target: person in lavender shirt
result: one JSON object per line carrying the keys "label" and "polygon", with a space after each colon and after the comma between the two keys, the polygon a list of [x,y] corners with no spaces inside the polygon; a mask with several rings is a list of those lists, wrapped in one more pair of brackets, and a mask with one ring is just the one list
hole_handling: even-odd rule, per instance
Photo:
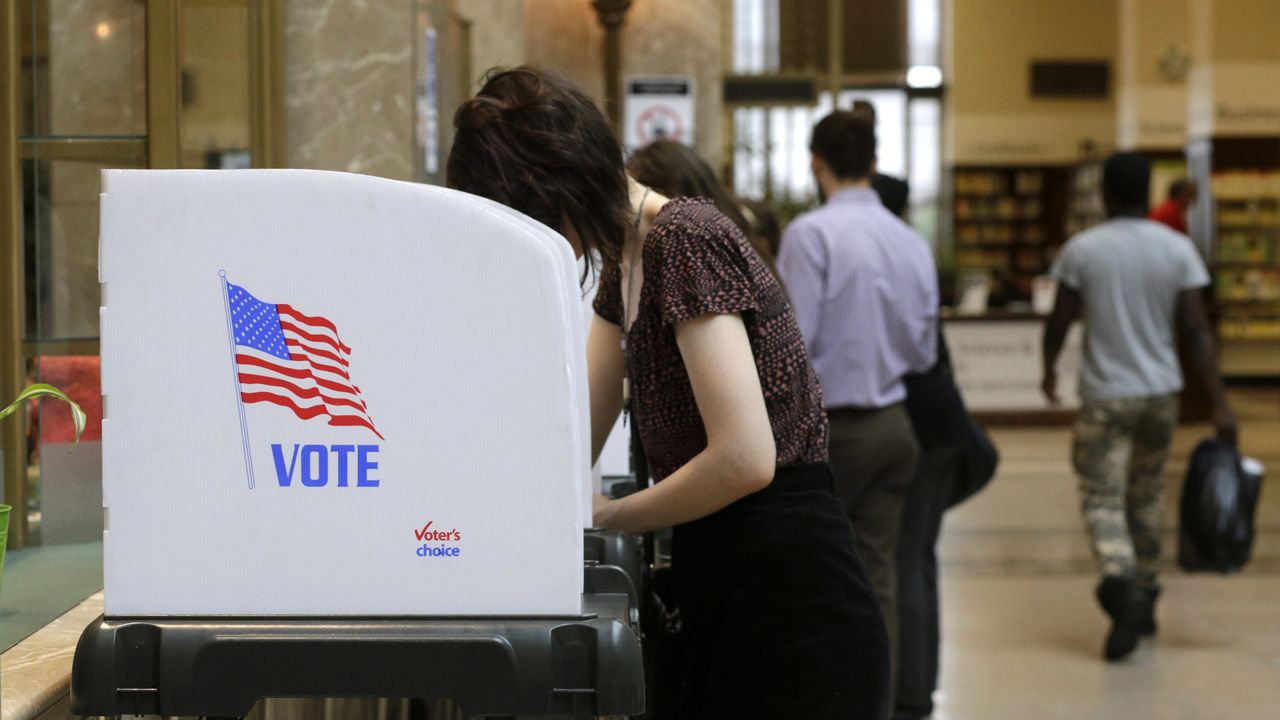
{"label": "person in lavender shirt", "polygon": [[796,218],[784,232],[776,268],[791,299],[804,340],[820,380],[830,424],[830,462],[834,470],[836,493],[855,530],[858,550],[878,596],[889,632],[892,664],[896,669],[897,635],[896,569],[895,555],[904,500],[914,474],[919,448],[903,405],[906,394],[903,376],[928,370],[936,360],[939,294],[934,260],[928,242],[883,206],[870,184],[876,168],[874,127],[864,118],[847,111],[835,111],[815,125],[810,146],[812,168],[825,204]]}

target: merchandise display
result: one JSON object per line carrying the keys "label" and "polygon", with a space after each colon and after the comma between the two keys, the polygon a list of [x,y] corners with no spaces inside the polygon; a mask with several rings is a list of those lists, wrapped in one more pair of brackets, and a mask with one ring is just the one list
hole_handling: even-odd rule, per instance
{"label": "merchandise display", "polygon": [[1103,167],[1102,162],[1092,161],[1078,166],[1073,175],[1072,194],[1066,228],[1066,236],[1069,237],[1101,223],[1106,219],[1105,208],[1101,184]]}
{"label": "merchandise display", "polygon": [[1280,171],[1232,170],[1215,173],[1212,180],[1216,213],[1217,235],[1213,263],[1216,298],[1221,308],[1220,330],[1225,352],[1232,353],[1232,345],[1272,350],[1280,357]]}
{"label": "merchandise display", "polygon": [[1061,216],[1066,192],[1064,173],[1060,168],[1034,167],[958,167],[955,172],[953,210],[956,268],[990,270],[1002,286],[1001,299],[1026,301],[1030,298],[1032,279],[1046,271],[1052,258],[1051,249],[1061,244],[1063,237]]}

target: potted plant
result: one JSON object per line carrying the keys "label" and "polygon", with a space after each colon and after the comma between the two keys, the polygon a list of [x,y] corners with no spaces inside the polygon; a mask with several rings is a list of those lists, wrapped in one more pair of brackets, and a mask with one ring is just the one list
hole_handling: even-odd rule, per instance
{"label": "potted plant", "polygon": [[[25,402],[43,397],[52,397],[66,402],[70,407],[75,428],[77,443],[86,425],[86,415],[79,405],[73,401],[64,393],[52,385],[44,384],[33,384],[22,391],[12,403],[0,410],[0,420],[16,412],[24,406]],[[0,580],[3,576],[5,548],[7,543],[7,533],[10,513],[12,509],[9,505],[0,504]]]}

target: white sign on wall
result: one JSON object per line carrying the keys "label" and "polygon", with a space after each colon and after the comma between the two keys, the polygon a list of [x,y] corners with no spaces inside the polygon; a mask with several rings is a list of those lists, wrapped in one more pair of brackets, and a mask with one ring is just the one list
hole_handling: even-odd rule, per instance
{"label": "white sign on wall", "polygon": [[688,76],[630,76],[626,80],[625,119],[624,141],[629,151],[636,150],[657,140],[666,139],[689,145],[694,144],[694,109],[693,78]]}
{"label": "white sign on wall", "polygon": [[111,171],[104,172],[101,230],[104,560],[106,615],[565,615],[580,612],[583,525],[589,503],[589,431],[582,315],[573,255],[565,239],[515,211],[457,191],[364,176],[312,171]]}

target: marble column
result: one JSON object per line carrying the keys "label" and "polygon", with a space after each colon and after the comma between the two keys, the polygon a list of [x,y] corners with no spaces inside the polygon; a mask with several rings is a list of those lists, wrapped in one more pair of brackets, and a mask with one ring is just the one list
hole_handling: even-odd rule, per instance
{"label": "marble column", "polygon": [[405,180],[413,179],[415,172],[414,48],[415,4],[409,0],[289,0],[286,12],[287,81],[286,98],[289,166],[295,167],[349,171]]}

